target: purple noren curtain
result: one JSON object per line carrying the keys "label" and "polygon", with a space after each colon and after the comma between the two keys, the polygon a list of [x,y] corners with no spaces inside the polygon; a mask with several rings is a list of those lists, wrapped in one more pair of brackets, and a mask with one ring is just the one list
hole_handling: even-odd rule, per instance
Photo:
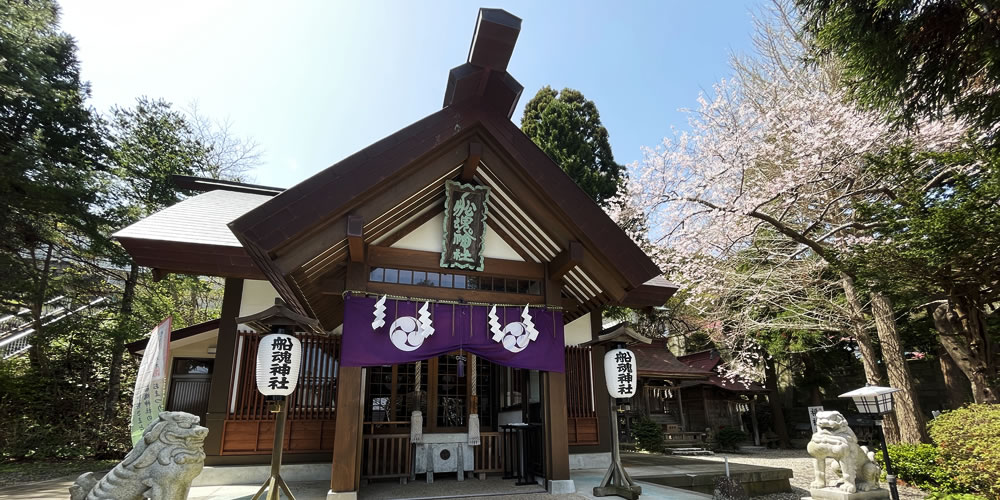
{"label": "purple noren curtain", "polygon": [[[342,346],[342,363],[346,366],[373,366],[404,363],[428,359],[460,348],[497,364],[518,368],[563,372],[565,367],[564,342],[562,312],[533,307],[529,309],[530,322],[522,317],[524,307],[496,307],[496,317],[503,335],[495,342],[488,315],[491,307],[474,305],[429,304],[431,334],[426,336],[427,330],[422,327],[419,310],[424,304],[419,302],[386,299],[384,325],[372,329],[376,299],[372,297],[347,295],[345,299],[344,323]],[[535,339],[531,340],[532,325],[537,332]]]}

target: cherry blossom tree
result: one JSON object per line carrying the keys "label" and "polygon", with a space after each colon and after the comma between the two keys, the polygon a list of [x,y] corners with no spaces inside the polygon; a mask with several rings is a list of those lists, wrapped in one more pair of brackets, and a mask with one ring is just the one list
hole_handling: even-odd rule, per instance
{"label": "cherry blossom tree", "polygon": [[[732,349],[731,371],[743,375],[759,370],[761,351],[754,337],[765,330],[791,329],[831,333],[818,345],[839,343],[838,332],[848,332],[857,343],[869,382],[884,384],[862,292],[844,258],[857,246],[869,242],[881,224],[859,221],[854,205],[881,198],[893,188],[888,179],[869,172],[869,160],[902,145],[923,151],[948,150],[960,141],[965,131],[960,123],[925,122],[913,132],[894,129],[878,114],[857,109],[839,86],[836,63],[809,64],[793,10],[780,2],[757,24],[755,56],[734,58],[735,78],[715,84],[712,94],[698,98],[699,109],[690,112],[689,130],[667,138],[659,147],[646,149],[643,160],[633,167],[627,189],[614,216],[637,211],[643,213],[651,242],[664,248],[664,268],[684,270],[672,277],[691,289],[691,300],[707,311],[733,311],[719,304],[738,298],[741,312],[727,319],[724,344]],[[897,400],[898,439],[910,443],[925,439],[923,422],[888,298],[876,288],[870,292],[871,309],[890,384],[903,390]],[[764,307],[782,314],[753,314]]]}

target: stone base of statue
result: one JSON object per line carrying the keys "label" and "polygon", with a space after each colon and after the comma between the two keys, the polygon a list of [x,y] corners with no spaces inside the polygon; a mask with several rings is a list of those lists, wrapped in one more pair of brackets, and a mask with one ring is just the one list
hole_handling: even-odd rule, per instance
{"label": "stone base of statue", "polygon": [[891,498],[888,490],[884,489],[878,489],[867,491],[851,493],[846,492],[836,487],[828,487],[824,488],[809,488],[810,496],[803,499],[828,500],[878,500]]}

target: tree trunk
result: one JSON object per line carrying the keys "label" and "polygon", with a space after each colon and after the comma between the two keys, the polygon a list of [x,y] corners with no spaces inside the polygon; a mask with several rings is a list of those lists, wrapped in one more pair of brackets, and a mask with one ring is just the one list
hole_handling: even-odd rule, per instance
{"label": "tree trunk", "polygon": [[947,396],[947,409],[956,409],[962,406],[966,401],[966,396],[969,386],[969,381],[953,359],[946,348],[940,344],[937,354]]}
{"label": "tree trunk", "polygon": [[[842,272],[841,275],[843,288],[850,312],[851,331],[858,344],[866,377],[866,381],[868,385],[886,386],[885,378],[878,367],[879,357],[873,340],[868,330],[868,324],[865,318],[864,307],[859,298],[852,277]],[[888,415],[884,420],[883,429],[888,443],[900,443],[900,431],[893,415]]]}
{"label": "tree trunk", "polygon": [[807,354],[802,357],[804,382],[809,392],[809,406],[822,406],[822,395],[820,389],[821,382],[816,372],[816,363],[812,356]]}
{"label": "tree trunk", "polygon": [[[32,327],[34,331],[31,335],[31,346],[29,350],[29,362],[37,369],[40,376],[44,378],[49,376],[50,370],[46,348],[49,342],[45,339],[44,322],[41,317],[45,314],[44,308],[48,297],[48,288],[50,280],[51,266],[53,251],[53,246],[48,244],[39,274],[36,288],[30,310]],[[28,251],[35,252],[34,248]]]}
{"label": "tree trunk", "polygon": [[782,404],[780,400],[777,383],[777,375],[775,365],[775,360],[765,360],[765,387],[768,391],[767,395],[772,414],[772,422],[779,441],[780,448],[789,448],[791,447]]}
{"label": "tree trunk", "polygon": [[129,323],[133,308],[135,292],[140,267],[133,261],[125,282],[120,309],[120,315],[110,361],[109,378],[109,388],[103,411],[105,423],[112,421],[115,415],[121,388],[122,366]]}
{"label": "tree trunk", "polygon": [[989,356],[995,356],[992,352],[992,345],[985,327],[983,315],[978,309],[962,302],[971,302],[967,300],[951,300],[935,309],[933,314],[935,326],[939,333],[938,338],[956,364],[970,381],[974,400],[978,403],[998,403],[998,391],[992,382],[996,375],[996,362]]}
{"label": "tree trunk", "polygon": [[850,312],[851,332],[858,344],[862,359],[867,383],[873,385],[881,386],[885,385],[884,378],[878,367],[879,357],[872,338],[867,329],[867,322],[864,315],[864,308],[857,295],[853,278],[844,273],[841,273],[843,287]]}
{"label": "tree trunk", "polygon": [[894,412],[899,429],[900,441],[904,443],[918,443],[927,441],[925,418],[920,408],[909,367],[906,362],[897,329],[890,299],[878,291],[872,295],[872,311],[882,349],[883,359],[886,364],[890,385],[901,390],[894,394]]}

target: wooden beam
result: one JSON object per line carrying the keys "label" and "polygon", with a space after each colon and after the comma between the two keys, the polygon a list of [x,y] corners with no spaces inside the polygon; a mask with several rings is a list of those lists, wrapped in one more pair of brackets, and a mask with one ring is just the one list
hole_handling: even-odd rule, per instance
{"label": "wooden beam", "polygon": [[346,288],[345,285],[345,279],[335,278],[325,278],[320,281],[320,293],[324,295],[335,295],[340,296]]}
{"label": "wooden beam", "polygon": [[480,162],[482,154],[482,145],[477,142],[471,142],[469,145],[469,154],[465,161],[461,172],[460,179],[465,182],[472,181]]}
{"label": "wooden beam", "polygon": [[516,304],[545,304],[544,296],[538,295],[493,292],[482,290],[443,288],[387,283],[369,282],[367,286],[367,291],[379,294],[419,297],[428,299],[479,302],[483,303]]}
{"label": "wooden beam", "polygon": [[500,276],[512,278],[535,279],[542,279],[544,275],[544,269],[542,265],[537,263],[503,259],[484,258],[484,272],[478,272],[459,269],[444,268],[440,266],[440,253],[379,246],[369,246],[368,253],[368,262],[370,266],[420,270],[435,272],[474,276],[481,275]]}
{"label": "wooden beam", "polygon": [[583,245],[576,241],[570,241],[568,247],[555,256],[549,266],[549,278],[556,280],[560,279],[576,266],[582,263],[584,259],[584,250]]}
{"label": "wooden beam", "polygon": [[350,258],[352,262],[364,262],[365,258],[364,246],[363,229],[364,221],[362,217],[350,214],[347,218],[347,236],[349,247]]}

